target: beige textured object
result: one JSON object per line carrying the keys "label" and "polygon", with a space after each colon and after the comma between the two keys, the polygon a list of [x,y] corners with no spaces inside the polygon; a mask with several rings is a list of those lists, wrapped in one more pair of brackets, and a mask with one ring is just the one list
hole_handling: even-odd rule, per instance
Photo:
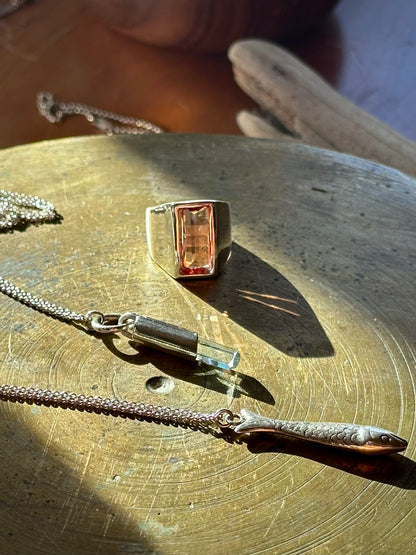
{"label": "beige textured object", "polygon": [[[2,382],[110,396],[205,411],[227,406],[238,412],[243,406],[273,418],[366,423],[386,427],[410,441],[405,454],[382,458],[360,456],[262,435],[239,444],[190,430],[37,406],[1,404],[0,497],[1,552],[6,554],[139,553],[210,555],[254,553],[413,554],[416,522],[415,403],[414,289],[416,181],[397,171],[342,154],[289,143],[233,137],[164,135],[143,137],[86,137],[41,143],[0,151],[0,188],[35,194],[53,202],[64,220],[58,225],[46,224],[1,236],[1,275],[36,294],[83,313],[92,308],[108,312],[132,310],[190,328],[213,340],[240,348],[242,359],[235,376],[198,372],[187,362],[147,350],[137,354],[125,338],[108,337],[105,341],[82,330],[40,314],[1,295],[0,300],[0,365]],[[152,263],[146,251],[145,208],[159,203],[191,198],[217,198],[232,202],[234,246],[231,262],[217,280],[180,283]]]}
{"label": "beige textured object", "polygon": [[315,146],[328,148],[370,159],[394,167],[411,175],[416,175],[416,144],[403,136],[393,129],[359,108],[337,92],[312,70],[292,54],[281,47],[269,42],[254,39],[235,42],[229,49],[229,57],[232,63],[236,81],[245,92],[281,124],[282,128],[275,127],[259,115],[252,115],[244,111],[238,115],[237,121],[241,129],[246,135],[259,138],[279,138],[283,140],[295,140]]}

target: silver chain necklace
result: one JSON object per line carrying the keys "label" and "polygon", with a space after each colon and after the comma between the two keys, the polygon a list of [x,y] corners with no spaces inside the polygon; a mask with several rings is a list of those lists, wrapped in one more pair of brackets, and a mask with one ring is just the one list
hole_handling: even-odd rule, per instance
{"label": "silver chain necklace", "polygon": [[[404,450],[408,442],[389,431],[379,428],[352,424],[274,420],[241,408],[239,415],[224,407],[210,413],[204,413],[149,404],[79,394],[3,384],[0,388],[0,400],[5,401],[33,404],[91,412],[112,416],[179,426],[201,431],[208,431],[215,434],[215,430],[229,429],[236,434],[247,434],[255,432],[268,432],[323,444],[327,446],[356,451],[366,454],[392,453]],[[103,333],[123,333],[134,341],[224,370],[232,370],[236,355],[231,349],[205,340],[209,346],[209,351],[199,348],[200,341],[195,333],[132,313],[106,315],[96,311],[91,311],[84,315],[47,301],[20,288],[0,276],[0,292],[18,302],[47,315],[69,323],[82,324],[87,330]],[[34,196],[0,190],[0,231],[9,231],[32,223],[55,222],[61,218],[51,203]]]}
{"label": "silver chain necklace", "polygon": [[[49,202],[34,196],[27,195],[19,193],[0,190],[0,230],[5,231],[31,224],[37,224],[47,222],[57,222],[60,218],[53,205]],[[69,322],[86,324],[86,319],[83,315],[56,305],[32,294],[18,287],[7,280],[0,276],[0,292],[19,302],[47,315]]]}
{"label": "silver chain necklace", "polygon": [[55,96],[48,92],[39,92],[36,99],[38,111],[43,116],[52,123],[59,123],[69,116],[82,116],[92,125],[107,135],[122,134],[127,134],[132,135],[153,133],[158,134],[164,133],[163,129],[147,120],[125,116],[77,102],[65,102],[58,100]]}

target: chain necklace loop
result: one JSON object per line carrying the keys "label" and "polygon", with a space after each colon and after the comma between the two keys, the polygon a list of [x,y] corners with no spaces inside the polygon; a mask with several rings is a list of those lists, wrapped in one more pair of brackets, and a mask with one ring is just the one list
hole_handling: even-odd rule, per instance
{"label": "chain necklace loop", "polygon": [[[16,228],[29,224],[37,224],[47,222],[56,222],[61,220],[61,217],[54,208],[53,204],[38,197],[4,190],[0,190],[0,231],[10,231]],[[43,313],[66,322],[85,324],[86,318],[84,315],[47,301],[20,288],[1,276],[0,277],[0,292],[21,303]]]}
{"label": "chain necklace loop", "polygon": [[32,223],[56,222],[61,220],[61,216],[56,211],[54,207],[51,203],[36,196],[27,195],[10,191],[0,190],[0,230],[11,230],[17,227]]}
{"label": "chain necklace loop", "polygon": [[65,102],[58,100],[55,96],[48,92],[38,92],[36,100],[39,113],[52,123],[58,123],[67,117],[78,115],[83,117],[92,125],[107,135],[124,134],[132,135],[143,134],[159,134],[164,133],[162,128],[144,119],[125,116],[81,103],[73,102]]}

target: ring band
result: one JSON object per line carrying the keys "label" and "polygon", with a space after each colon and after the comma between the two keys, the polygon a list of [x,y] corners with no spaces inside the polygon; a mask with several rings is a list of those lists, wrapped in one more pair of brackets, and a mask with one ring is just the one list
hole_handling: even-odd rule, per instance
{"label": "ring band", "polygon": [[149,252],[153,260],[170,275],[176,279],[204,278],[217,276],[226,264],[230,256],[231,250],[231,211],[229,202],[214,200],[191,200],[163,204],[146,209],[146,229]]}

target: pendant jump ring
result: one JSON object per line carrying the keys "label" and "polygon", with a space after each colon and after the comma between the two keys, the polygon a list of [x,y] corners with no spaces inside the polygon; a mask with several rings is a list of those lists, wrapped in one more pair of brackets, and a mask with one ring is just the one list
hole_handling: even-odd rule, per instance
{"label": "pendant jump ring", "polygon": [[87,321],[88,319],[90,329],[96,332],[103,333],[117,333],[124,330],[126,327],[126,323],[119,323],[120,314],[114,313],[107,314],[103,314],[97,311],[89,311],[86,315]]}
{"label": "pendant jump ring", "polygon": [[223,408],[216,410],[215,415],[216,421],[221,428],[227,428],[232,427],[240,423],[241,418],[228,409]]}
{"label": "pendant jump ring", "polygon": [[131,312],[126,312],[128,313],[124,313],[119,317],[118,322],[118,324],[123,325],[125,329],[126,328],[131,325],[135,323],[138,317],[139,316],[135,313]]}

